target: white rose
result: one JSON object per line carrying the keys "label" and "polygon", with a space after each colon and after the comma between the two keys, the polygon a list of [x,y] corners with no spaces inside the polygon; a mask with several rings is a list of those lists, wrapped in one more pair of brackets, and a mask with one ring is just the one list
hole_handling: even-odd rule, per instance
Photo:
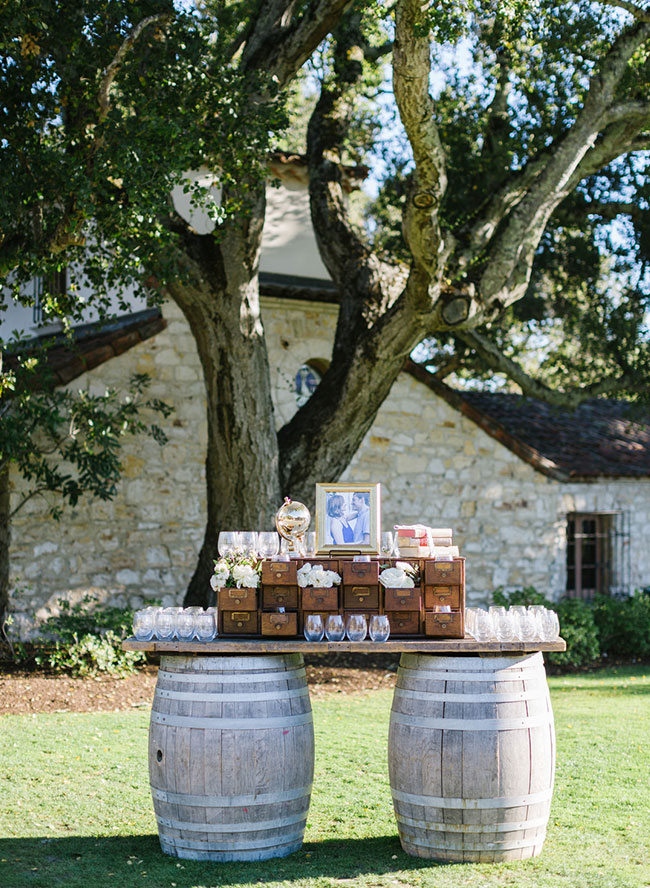
{"label": "white rose", "polygon": [[310,577],[311,581],[310,585],[317,587],[327,587],[332,586],[331,579],[328,584],[328,577],[329,571],[324,570],[321,565],[317,565],[311,572]]}
{"label": "white rose", "polygon": [[379,579],[381,583],[388,588],[414,588],[414,583],[412,578],[407,576],[405,571],[399,568],[388,568],[381,572]]}
{"label": "white rose", "polygon": [[311,584],[310,578],[311,570],[311,564],[305,563],[302,568],[297,571],[297,579],[298,585],[302,588],[304,588]]}
{"label": "white rose", "polygon": [[224,586],[225,586],[230,574],[228,566],[225,562],[221,561],[215,564],[214,572],[210,580],[211,587],[215,590]]}
{"label": "white rose", "polygon": [[259,576],[255,570],[249,565],[243,564],[234,566],[232,573],[235,580],[237,588],[247,587],[248,588],[256,588],[259,581]]}

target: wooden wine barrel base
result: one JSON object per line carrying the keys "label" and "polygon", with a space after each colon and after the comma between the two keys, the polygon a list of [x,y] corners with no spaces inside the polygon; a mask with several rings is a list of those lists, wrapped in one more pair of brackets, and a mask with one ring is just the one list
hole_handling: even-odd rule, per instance
{"label": "wooden wine barrel base", "polygon": [[189,860],[247,861],[286,856],[301,848],[310,799],[314,764],[314,741],[312,716],[302,654],[228,656],[162,656],[150,722],[149,747],[150,782],[161,847],[165,853]]}
{"label": "wooden wine barrel base", "polygon": [[554,725],[542,653],[492,657],[445,657],[417,654],[402,654],[391,714],[389,737],[389,775],[401,846],[410,856],[454,862],[497,862],[523,859],[539,855],[545,838],[552,794],[555,762]]}

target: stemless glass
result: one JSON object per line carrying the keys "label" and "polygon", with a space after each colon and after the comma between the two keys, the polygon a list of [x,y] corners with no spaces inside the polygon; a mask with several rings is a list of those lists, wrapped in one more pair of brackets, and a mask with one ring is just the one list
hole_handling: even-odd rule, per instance
{"label": "stemless glass", "polygon": [[367,624],[365,616],[353,614],[347,617],[346,630],[347,636],[350,641],[362,641],[366,638],[367,632]]}
{"label": "stemless glass", "polygon": [[188,641],[191,640],[194,635],[195,629],[195,620],[196,614],[185,609],[176,614],[176,634],[180,640]]}
{"label": "stemless glass", "polygon": [[195,630],[197,637],[200,641],[210,641],[214,639],[216,634],[215,614],[211,612],[206,611],[195,615]]}
{"label": "stemless glass", "polygon": [[534,613],[531,613],[527,608],[523,614],[518,614],[518,638],[522,641],[531,642],[537,639],[538,635],[538,630],[537,621]]}
{"label": "stemless glass", "polygon": [[390,626],[388,618],[386,615],[373,615],[370,620],[369,629],[369,633],[370,637],[373,642],[384,642],[388,640],[390,633]]}
{"label": "stemless glass", "polygon": [[155,610],[148,608],[135,612],[133,620],[133,629],[135,637],[139,640],[146,641],[150,640],[153,636],[155,627]]}
{"label": "stemless glass", "polygon": [[559,633],[560,629],[559,624],[559,619],[557,613],[551,610],[547,610],[540,620],[541,634],[542,640],[548,642],[558,641]]}
{"label": "stemless glass", "polygon": [[217,546],[219,554],[222,558],[233,554],[239,547],[238,533],[233,531],[225,532],[219,532]]}
{"label": "stemless glass", "polygon": [[324,629],[322,617],[318,614],[310,614],[305,618],[304,629],[304,636],[307,641],[321,641],[324,634]]}
{"label": "stemless glass", "polygon": [[393,533],[389,531],[381,533],[381,554],[387,557],[391,557],[394,551],[395,539]]}
{"label": "stemless glass", "polygon": [[515,640],[517,636],[518,622],[518,614],[503,610],[503,613],[499,613],[493,618],[494,628],[497,640],[501,642],[509,642]]}
{"label": "stemless glass", "polygon": [[314,531],[305,533],[304,538],[303,550],[305,558],[312,558],[316,553],[316,535]]}
{"label": "stemless glass", "polygon": [[325,633],[328,641],[341,641],[345,636],[345,624],[342,616],[338,614],[332,614],[327,617],[325,629]]}
{"label": "stemless glass", "polygon": [[160,608],[155,616],[155,635],[162,640],[170,639],[174,633],[175,623],[175,616],[173,608]]}
{"label": "stemless glass", "polygon": [[260,556],[264,558],[272,558],[277,555],[280,549],[280,538],[278,533],[274,531],[270,532],[259,532],[257,535],[257,549]]}
{"label": "stemless glass", "polygon": [[491,614],[483,608],[477,608],[475,623],[475,638],[482,642],[491,641],[495,639],[495,635],[493,621]]}
{"label": "stemless glass", "polygon": [[465,610],[465,632],[475,639],[477,638],[476,631],[476,617],[478,609],[477,607],[467,607]]}

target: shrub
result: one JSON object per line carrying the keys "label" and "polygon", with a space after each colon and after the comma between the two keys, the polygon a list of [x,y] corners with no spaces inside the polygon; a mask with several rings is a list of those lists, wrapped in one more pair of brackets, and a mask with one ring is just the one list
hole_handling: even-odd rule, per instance
{"label": "shrub", "polygon": [[57,601],[61,612],[45,621],[43,628],[52,638],[53,643],[38,643],[34,659],[37,664],[56,673],[63,673],[80,677],[104,673],[123,676],[134,672],[137,665],[147,660],[143,652],[128,652],[121,649],[121,641],[131,633],[133,610],[114,607],[100,608],[97,597],[86,595],[81,602],[73,604],[63,599]]}
{"label": "shrub", "polygon": [[614,596],[597,596],[594,601],[594,618],[599,634],[601,650],[610,657],[633,658],[650,658],[650,596],[647,591],[637,590],[633,596],[620,597]]}
{"label": "shrub", "polygon": [[597,627],[594,620],[594,609],[587,603],[578,599],[563,599],[558,602],[552,602],[532,587],[505,593],[501,587],[494,591],[493,599],[494,603],[503,606],[540,604],[556,611],[559,617],[561,634],[567,645],[566,652],[549,652],[544,655],[547,661],[555,666],[576,668],[587,667],[600,658],[600,647]]}

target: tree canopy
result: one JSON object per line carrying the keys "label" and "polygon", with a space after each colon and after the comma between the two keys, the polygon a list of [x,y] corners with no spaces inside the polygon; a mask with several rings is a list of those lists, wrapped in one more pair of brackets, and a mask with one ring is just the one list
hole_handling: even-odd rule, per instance
{"label": "tree canopy", "polygon": [[[286,492],[311,503],[315,481],[335,481],[348,465],[409,354],[422,340],[435,373],[503,374],[528,394],[569,405],[601,393],[637,398],[648,391],[648,162],[650,146],[650,12],[641,4],[622,0],[581,0],[563,5],[543,0],[495,0],[366,2],[346,0],[207,0],[180,8],[161,1],[10,2],[0,12],[3,106],[0,172],[11,185],[0,215],[0,270],[17,281],[67,261],[101,289],[125,279],[145,281],[178,302],[194,334],[205,377],[208,419],[206,537],[189,598],[204,598],[219,527],[265,525]],[[287,126],[287,95],[307,63],[316,94],[306,138],[312,218],[321,254],[340,295],[340,313],[329,367],[312,398],[276,434],[257,276],[265,197],[265,156]],[[215,229],[203,235],[177,214],[168,195],[186,170],[206,166],[222,185],[219,203],[205,191],[195,196],[213,211]],[[381,152],[385,169],[366,229],[354,223],[343,198],[342,164],[375,159]],[[543,360],[526,359],[531,342],[542,343]],[[387,126],[393,95],[396,126]]]}

